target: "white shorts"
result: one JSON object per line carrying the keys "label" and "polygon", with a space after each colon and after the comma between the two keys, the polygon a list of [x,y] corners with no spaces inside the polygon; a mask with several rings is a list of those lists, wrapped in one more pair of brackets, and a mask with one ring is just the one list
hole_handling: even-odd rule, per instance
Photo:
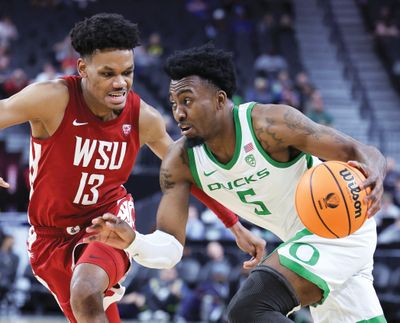
{"label": "white shorts", "polygon": [[373,266],[373,255],[375,251],[377,238],[375,219],[370,219],[357,231],[348,237],[337,239],[329,239],[318,237],[306,229],[299,232],[292,238],[279,246],[277,250],[281,264],[320,287],[323,292],[323,298],[320,303],[311,307],[311,313],[315,322],[340,323],[372,322],[377,323],[386,322],[378,298],[374,289],[372,272]]}

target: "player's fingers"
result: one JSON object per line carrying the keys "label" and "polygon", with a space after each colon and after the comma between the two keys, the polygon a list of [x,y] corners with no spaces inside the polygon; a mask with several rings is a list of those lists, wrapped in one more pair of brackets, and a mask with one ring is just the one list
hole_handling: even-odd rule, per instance
{"label": "player's fingers", "polygon": [[84,237],[83,240],[84,243],[88,243],[96,241],[100,241],[100,236],[95,234],[87,237]]}
{"label": "player's fingers", "polygon": [[103,213],[102,219],[108,221],[115,222],[113,223],[117,222],[118,218],[114,215],[111,213],[105,213],[104,215]]}
{"label": "player's fingers", "polygon": [[346,163],[351,166],[356,168],[362,172],[365,177],[368,177],[369,173],[368,169],[366,165],[358,161],[351,160]]}
{"label": "player's fingers", "polygon": [[368,218],[372,217],[373,216],[378,212],[381,207],[381,199],[379,196],[375,195],[371,195],[370,202],[370,203],[367,214]]}
{"label": "player's fingers", "polygon": [[9,188],[10,186],[4,179],[0,177],[0,186],[4,188]]}
{"label": "player's fingers", "polygon": [[251,269],[257,266],[258,262],[259,263],[255,257],[250,258],[252,259],[243,262],[243,268],[246,269]]}

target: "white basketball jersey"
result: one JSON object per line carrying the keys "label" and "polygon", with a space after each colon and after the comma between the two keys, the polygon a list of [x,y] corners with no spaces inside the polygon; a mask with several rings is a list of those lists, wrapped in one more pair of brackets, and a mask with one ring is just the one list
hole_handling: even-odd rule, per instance
{"label": "white basketball jersey", "polygon": [[284,163],[273,160],[264,150],[255,135],[252,124],[251,111],[256,103],[252,102],[235,107],[233,111],[236,134],[236,143],[234,155],[231,161],[225,164],[218,161],[208,149],[205,144],[188,149],[191,172],[198,186],[207,194],[243,218],[274,233],[284,241],[290,238],[298,231],[304,228],[296,213],[295,206],[295,191],[299,180],[303,173],[314,164],[318,163],[318,159],[307,154],[302,153],[290,162]]}

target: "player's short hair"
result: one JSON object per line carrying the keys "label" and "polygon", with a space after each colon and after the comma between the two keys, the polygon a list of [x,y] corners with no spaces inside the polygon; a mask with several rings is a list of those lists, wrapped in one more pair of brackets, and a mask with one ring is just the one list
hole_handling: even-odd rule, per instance
{"label": "player's short hair", "polygon": [[76,23],[70,33],[71,41],[73,47],[82,57],[91,55],[95,50],[114,49],[132,49],[140,44],[139,32],[137,25],[125,19],[122,15],[110,13],[99,13]]}
{"label": "player's short hair", "polygon": [[216,49],[213,45],[208,43],[202,46],[179,51],[177,51],[167,58],[164,68],[169,77],[173,80],[177,80],[194,75],[198,76],[210,82],[220,89],[226,92],[227,95],[230,99],[236,91],[236,75],[232,53],[220,49]]}

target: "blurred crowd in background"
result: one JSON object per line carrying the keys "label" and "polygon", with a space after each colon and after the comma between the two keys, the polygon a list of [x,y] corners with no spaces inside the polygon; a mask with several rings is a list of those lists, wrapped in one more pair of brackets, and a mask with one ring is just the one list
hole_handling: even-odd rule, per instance
{"label": "blurred crowd in background", "polygon": [[[114,1],[111,8],[109,1],[91,0],[18,0],[0,2],[0,99],[8,98],[33,82],[47,81],[76,72],[75,63],[78,56],[71,47],[68,31],[76,21],[99,12],[117,12],[138,23],[141,31],[142,45],[135,49],[135,69],[134,90],[146,101],[158,109],[164,115],[170,135],[175,139],[179,137],[179,131],[171,117],[168,100],[168,80],[162,69],[164,58],[174,50],[211,41],[218,46],[232,51],[237,65],[238,91],[233,98],[236,105],[248,101],[287,104],[297,108],[316,122],[335,127],[335,111],[327,110],[318,84],[314,83],[304,65],[297,38],[295,24],[296,17],[292,0],[263,0],[255,1],[231,0]],[[225,322],[224,311],[228,302],[247,275],[241,264],[248,257],[238,250],[231,235],[208,209],[193,200],[190,209],[187,230],[188,242],[183,260],[175,269],[156,271],[134,265],[126,280],[127,292],[119,305],[122,317],[144,321],[205,322]],[[25,124],[0,131],[0,175],[10,183],[11,189],[0,191],[0,316],[12,312],[41,314],[59,313],[53,297],[35,280],[25,257],[15,248],[25,248],[24,243],[15,239],[14,234],[16,227],[27,230],[26,213],[29,195],[28,165],[29,159],[29,125]],[[388,165],[382,208],[375,217],[378,224],[378,256],[374,273],[376,286],[388,319],[400,321],[400,266],[390,262],[394,255],[400,265],[400,174],[398,160],[387,155]],[[380,1],[356,0],[357,4],[372,42],[395,88],[400,92],[400,1]],[[139,176],[146,174],[155,187],[145,196],[136,195],[136,210],[140,229],[147,234],[154,226],[154,215],[161,194],[157,191],[159,160],[148,150],[142,149],[135,170],[127,186],[128,192],[143,189]],[[272,250],[280,241],[271,234],[244,224],[268,241],[268,251]],[[305,311],[296,316],[296,322],[308,322],[309,318]],[[19,221],[9,220],[14,217],[23,216]],[[146,220],[140,218],[145,214]]]}

